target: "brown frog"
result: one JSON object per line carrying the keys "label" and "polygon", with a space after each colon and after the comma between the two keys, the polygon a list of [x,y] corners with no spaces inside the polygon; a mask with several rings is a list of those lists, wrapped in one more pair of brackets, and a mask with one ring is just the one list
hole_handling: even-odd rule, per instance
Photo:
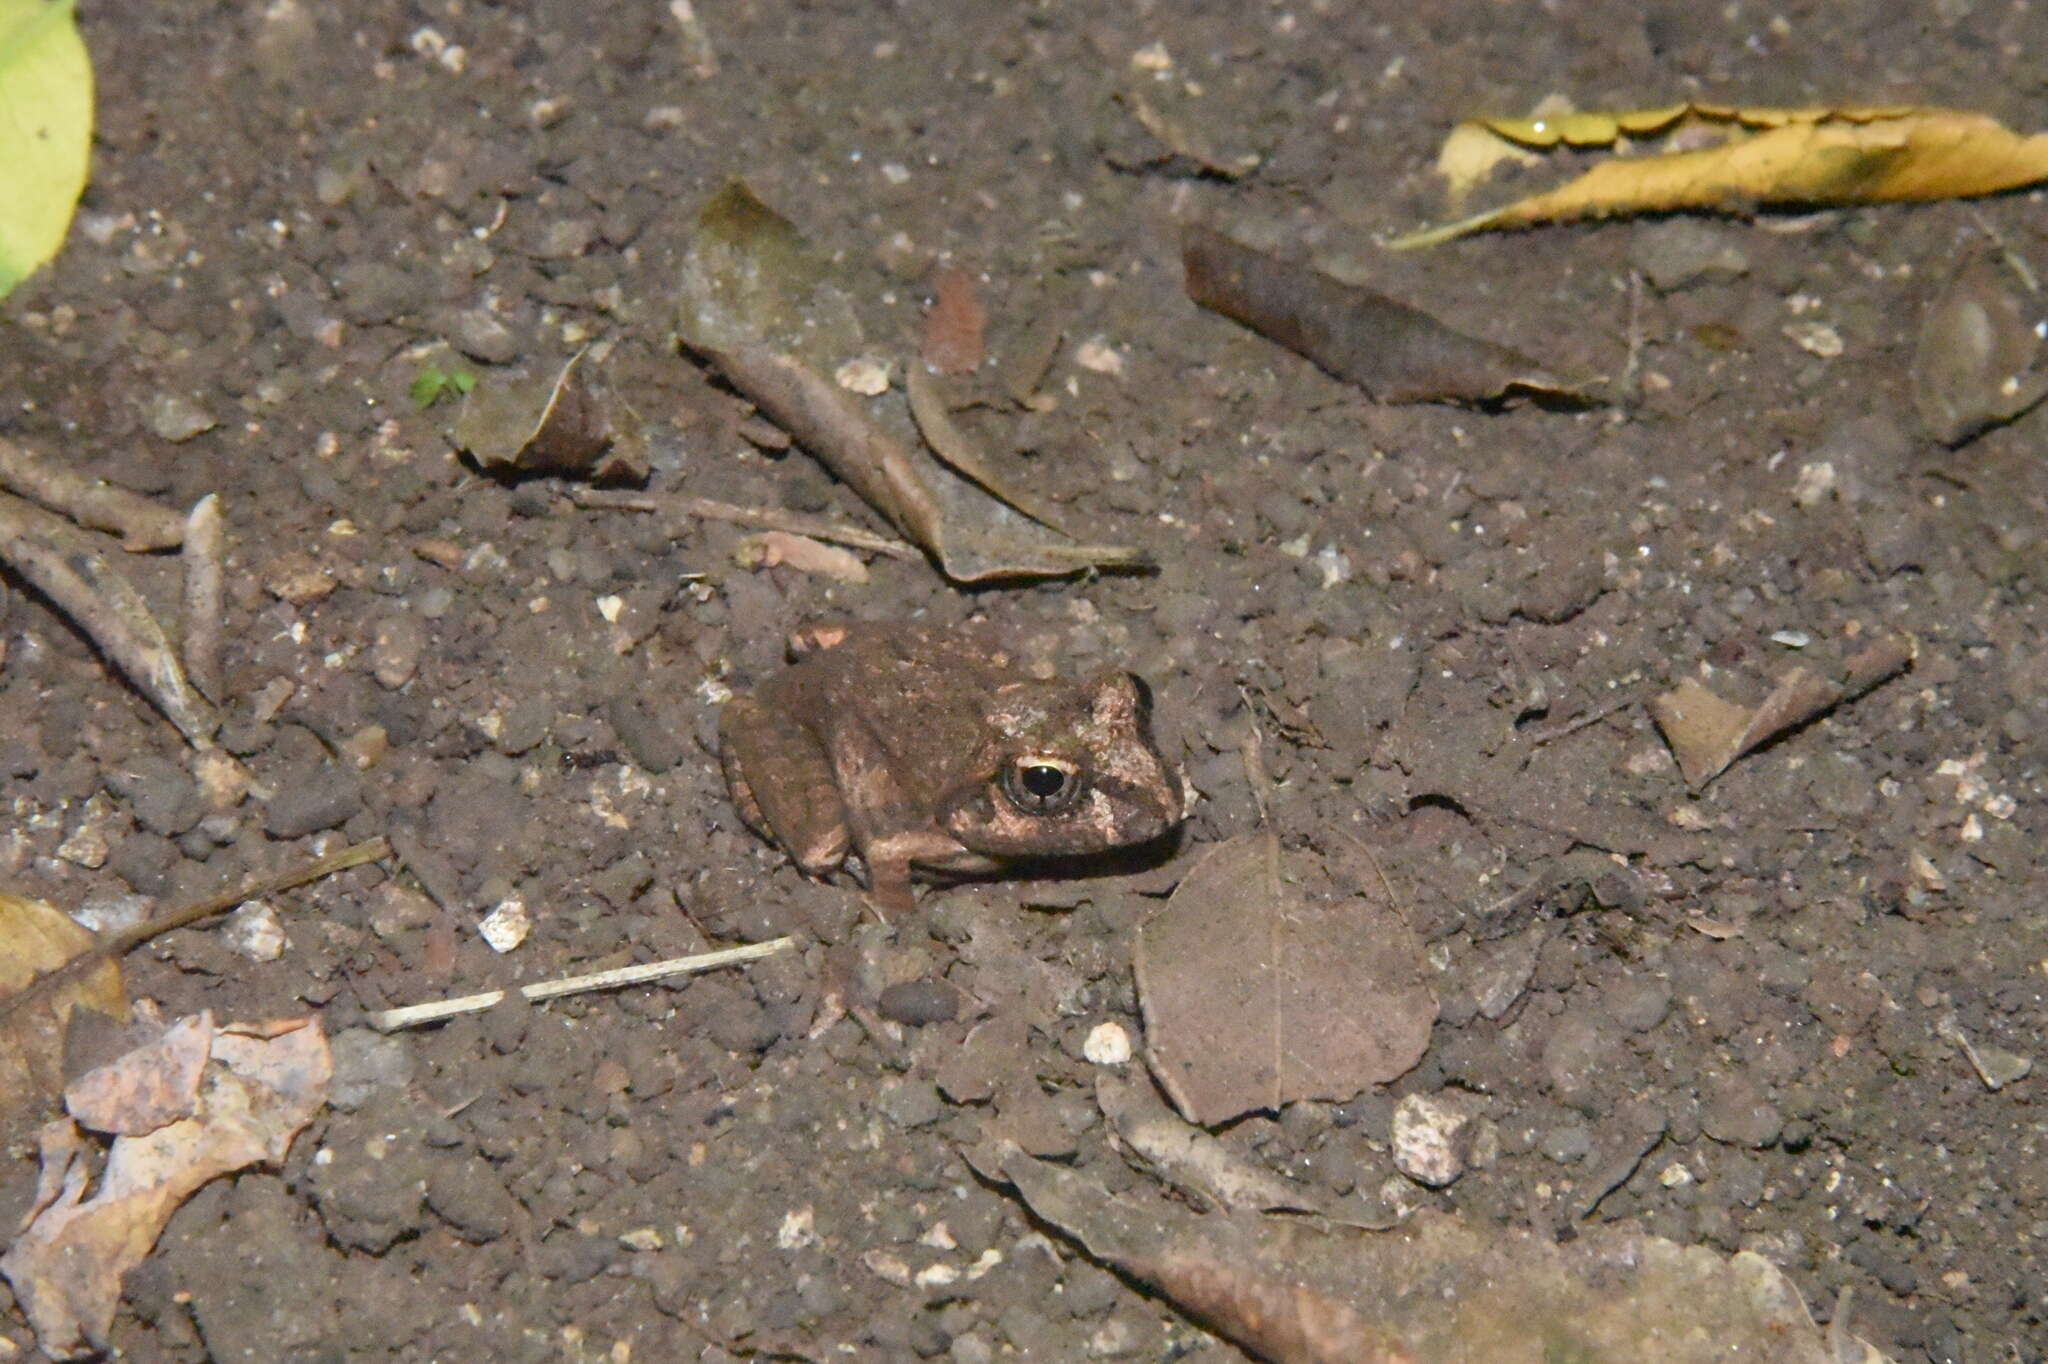
{"label": "brown frog", "polygon": [[1161,838],[1184,817],[1180,774],[1163,760],[1150,737],[1146,693],[1134,675],[1111,669],[1084,679],[1036,679],[1019,670],[1011,656],[978,632],[913,625],[814,626],[791,639],[792,666],[727,704],[721,716],[722,765],[736,805],[749,826],[787,851],[807,874],[829,873],[854,850],[865,864],[871,901],[884,911],[910,908],[912,868],[971,875],[993,873],[1014,860],[1087,854]]}

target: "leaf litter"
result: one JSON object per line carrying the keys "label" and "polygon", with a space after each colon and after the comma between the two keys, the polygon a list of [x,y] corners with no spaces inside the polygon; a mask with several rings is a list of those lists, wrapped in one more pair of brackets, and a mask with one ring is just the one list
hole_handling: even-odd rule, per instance
{"label": "leaf litter", "polygon": [[1751,1360],[1761,1364],[1890,1364],[1878,1351],[1849,1335],[1841,1305],[1827,1333],[1817,1328],[1789,1278],[1760,1254],[1685,1247],[1624,1224],[1595,1227],[1563,1245],[1527,1228],[1480,1228],[1452,1215],[1424,1209],[1395,1230],[1381,1231],[1245,1211],[1196,1213],[1173,1201],[1111,1191],[1069,1167],[1032,1158],[1013,1146],[990,1144],[969,1153],[970,1164],[989,1180],[1014,1187],[1033,1213],[1109,1266],[1153,1288],[1185,1313],[1274,1364],[1423,1364],[1427,1361],[1484,1360],[1492,1364],[1543,1364],[1564,1358],[1586,1364],[1717,1364]]}
{"label": "leaf litter", "polygon": [[[216,1027],[210,1011],[170,1022],[138,1010],[138,1044],[127,1054],[78,1078],[65,1092],[71,1117],[44,1126],[41,1142],[43,1164],[36,1204],[0,1264],[46,1355],[56,1359],[83,1359],[104,1351],[124,1276],[146,1257],[169,1218],[191,1193],[218,1176],[258,1163],[281,1164],[294,1137],[324,1104],[333,1061],[322,1029],[316,1018]],[[88,1131],[113,1135],[95,1182]]]}
{"label": "leaf litter", "polygon": [[1283,856],[1276,836],[1260,832],[1217,844],[1196,861],[1166,904],[1140,927],[1134,969],[1146,1028],[1146,1061],[1177,1109],[1190,1121],[1211,1127],[1256,1110],[1274,1110],[1302,1098],[1345,1102],[1410,1070],[1424,1055],[1439,1004],[1425,977],[1420,941],[1386,898],[1341,885],[1321,864],[1306,856]]}
{"label": "leaf litter", "polygon": [[[1649,212],[1691,210],[1742,213],[1759,206],[1836,205],[1930,200],[1991,194],[2048,179],[2048,134],[2018,135],[1988,116],[1971,111],[1919,106],[1771,108],[1685,103],[1651,109],[1467,121],[1454,130],[1439,160],[1454,203],[1501,160],[1527,160],[1527,148],[1612,146],[1626,138],[1667,137],[1683,144],[1714,136],[1713,146],[1684,145],[1672,151],[1603,161],[1558,188],[1387,243],[1397,249],[1434,245],[1472,232]],[[1483,144],[1490,137],[1501,145],[1490,157]]]}
{"label": "leaf litter", "polygon": [[1785,670],[1767,697],[1752,707],[1729,701],[1690,677],[1648,702],[1651,714],[1670,747],[1688,784],[1699,790],[1737,760],[1777,736],[1812,721],[1838,705],[1853,700],[1913,665],[1918,646],[1908,637],[1888,635],[1869,644],[1826,675],[1804,664]]}
{"label": "leaf litter", "polygon": [[684,264],[679,291],[681,340],[908,538],[923,548],[949,580],[959,583],[1069,575],[1094,569],[1147,567],[1148,556],[1132,547],[1081,544],[1022,515],[978,484],[955,474],[909,439],[901,415],[879,404],[865,408],[824,376],[866,350],[848,298],[793,226],[735,180],[705,206]]}
{"label": "leaf litter", "polygon": [[[118,1020],[127,1018],[128,1008],[118,963],[107,959],[27,1001],[27,1007],[0,1012],[0,1116],[26,1110],[37,1097],[55,1093],[61,1084],[64,1038],[73,1010],[82,1006]],[[41,976],[92,950],[96,937],[57,908],[41,901],[0,892],[0,1000],[15,997]]]}
{"label": "leaf litter", "polygon": [[1423,311],[1380,292],[1247,247],[1208,227],[1192,226],[1183,235],[1184,286],[1190,299],[1309,359],[1336,378],[1360,387],[1378,401],[1397,404],[1435,401],[1490,402],[1518,390],[1583,401],[1587,390],[1547,372],[1536,360],[1512,348],[1456,330]]}

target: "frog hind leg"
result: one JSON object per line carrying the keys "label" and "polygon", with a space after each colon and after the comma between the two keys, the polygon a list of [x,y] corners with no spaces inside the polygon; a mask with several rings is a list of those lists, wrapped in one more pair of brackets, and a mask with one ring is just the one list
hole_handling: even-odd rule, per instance
{"label": "frog hind leg", "polygon": [[840,866],[850,846],[850,832],[826,754],[807,733],[777,717],[751,698],[738,697],[727,703],[721,718],[721,766],[738,811],[750,828],[785,849],[807,875],[821,875]]}

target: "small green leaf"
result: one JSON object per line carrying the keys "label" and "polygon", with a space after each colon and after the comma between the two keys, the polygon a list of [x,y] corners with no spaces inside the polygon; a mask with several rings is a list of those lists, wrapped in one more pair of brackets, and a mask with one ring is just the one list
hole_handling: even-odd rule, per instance
{"label": "small green leaf", "polygon": [[0,298],[55,254],[61,246],[87,177],[93,114],[93,80],[89,58],[75,22],[75,0],[0,0],[0,187]]}
{"label": "small green leaf", "polygon": [[417,409],[424,410],[450,394],[466,397],[476,385],[476,377],[462,370],[444,370],[438,367],[430,366],[421,371],[411,384],[409,391],[411,399]]}

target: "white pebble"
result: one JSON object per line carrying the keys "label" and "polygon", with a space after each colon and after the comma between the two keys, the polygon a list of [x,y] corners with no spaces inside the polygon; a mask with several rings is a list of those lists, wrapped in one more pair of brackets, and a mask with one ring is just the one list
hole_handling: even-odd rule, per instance
{"label": "white pebble", "polygon": [[1128,1033],[1118,1022],[1110,1021],[1096,1025],[1089,1033],[1083,1043],[1083,1054],[1086,1060],[1096,1065],[1121,1065],[1129,1062],[1132,1056],[1132,1044]]}
{"label": "white pebble", "polygon": [[523,943],[531,929],[531,920],[523,900],[515,896],[502,901],[479,923],[479,932],[489,946],[500,954],[510,952]]}

